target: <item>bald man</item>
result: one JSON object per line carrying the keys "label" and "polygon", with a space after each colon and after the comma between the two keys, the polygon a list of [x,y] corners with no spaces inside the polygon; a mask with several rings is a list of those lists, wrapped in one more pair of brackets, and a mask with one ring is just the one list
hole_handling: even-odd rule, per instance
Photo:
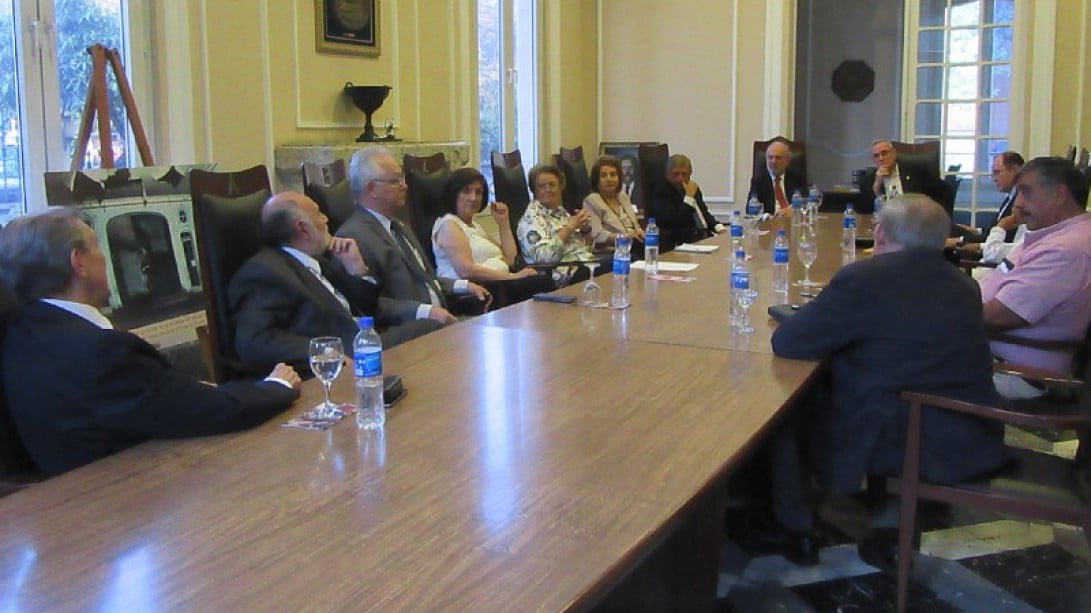
{"label": "bald man", "polygon": [[441,319],[416,319],[417,303],[380,297],[380,288],[366,278],[369,272],[354,240],[332,237],[328,230],[328,220],[313,200],[300,193],[286,192],[272,196],[262,208],[262,232],[266,248],[248,260],[230,281],[229,295],[236,326],[236,352],[245,363],[257,365],[280,362],[292,364],[307,372],[309,338],[320,336],[339,336],[349,352],[358,329],[354,318],[365,315],[374,316],[385,347],[390,347],[440,328],[449,317],[445,311],[437,312]]}
{"label": "bald man", "polygon": [[766,149],[765,156],[766,162],[765,171],[757,174],[752,178],[749,192],[762,202],[765,212],[772,214],[790,214],[790,199],[795,191],[805,194],[807,188],[802,177],[790,169],[791,152],[787,144],[780,141],[774,141]]}

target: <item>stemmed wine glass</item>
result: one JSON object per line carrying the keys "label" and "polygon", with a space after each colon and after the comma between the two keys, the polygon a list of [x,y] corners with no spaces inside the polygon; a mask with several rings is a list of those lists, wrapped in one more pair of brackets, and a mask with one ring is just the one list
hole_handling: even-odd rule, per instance
{"label": "stemmed wine glass", "polygon": [[800,261],[803,265],[805,270],[805,279],[795,284],[798,286],[811,288],[816,287],[820,287],[822,284],[812,281],[809,276],[809,270],[817,258],[818,252],[817,237],[813,230],[803,227],[799,227],[796,249]]}
{"label": "stemmed wine glass", "polygon": [[601,303],[601,287],[595,280],[595,271],[600,264],[597,262],[585,262],[584,265],[589,269],[589,277],[582,290],[580,305],[592,307],[596,306]]}
{"label": "stemmed wine glass", "polygon": [[738,292],[734,297],[739,308],[737,324],[739,332],[748,333],[755,331],[750,322],[749,309],[758,295],[757,291],[753,289],[746,289]]}
{"label": "stemmed wine glass", "polygon": [[338,407],[331,402],[331,388],[333,381],[337,378],[343,367],[343,345],[341,339],[337,337],[319,337],[310,339],[309,346],[309,361],[311,368],[315,375],[323,384],[325,395],[325,401],[314,408],[317,417],[321,419],[330,419],[342,417],[342,413]]}

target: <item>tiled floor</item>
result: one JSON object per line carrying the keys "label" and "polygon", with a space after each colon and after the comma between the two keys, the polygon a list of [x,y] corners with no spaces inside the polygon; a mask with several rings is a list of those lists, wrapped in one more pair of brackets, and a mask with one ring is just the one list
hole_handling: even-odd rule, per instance
{"label": "tiled floor", "polygon": [[[959,508],[932,512],[921,518],[922,534],[920,553],[915,559],[908,610],[926,612],[1091,612],[1091,552],[1081,530],[1066,526],[1030,523]],[[894,577],[881,573],[858,558],[854,541],[866,531],[866,506],[852,497],[829,497],[820,508],[821,562],[817,567],[798,567],[779,556],[751,557],[728,539],[723,544],[719,591],[721,612],[784,611],[845,613],[894,611],[896,597]],[[1019,443],[1068,455],[1074,448],[1072,441],[1053,441],[1018,432]]]}

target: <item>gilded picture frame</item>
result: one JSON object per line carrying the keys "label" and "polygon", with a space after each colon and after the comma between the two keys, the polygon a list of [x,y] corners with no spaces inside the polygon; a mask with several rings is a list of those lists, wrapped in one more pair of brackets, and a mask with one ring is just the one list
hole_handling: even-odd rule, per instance
{"label": "gilded picture frame", "polygon": [[316,51],[320,53],[328,53],[374,57],[380,56],[379,0],[315,0],[316,20]]}

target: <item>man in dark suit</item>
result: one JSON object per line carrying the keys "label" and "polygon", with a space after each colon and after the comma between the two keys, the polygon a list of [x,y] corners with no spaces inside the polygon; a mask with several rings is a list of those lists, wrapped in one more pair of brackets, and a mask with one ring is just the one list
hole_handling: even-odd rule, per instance
{"label": "man in dark suit", "polygon": [[285,410],[298,397],[299,375],[290,367],[279,363],[264,381],[231,383],[215,386],[196,381],[175,370],[152,346],[131,333],[116,331],[97,308],[107,304],[109,296],[105,257],[93,232],[71,209],[52,209],[44,213],[18,218],[0,233],[0,257],[4,282],[23,304],[9,323],[2,354],[2,372],[11,418],[37,469],[47,474],[61,473],[151,439],[188,437],[225,433],[252,427]]}
{"label": "man in dark suit", "polygon": [[[870,203],[878,194],[888,197],[912,193],[923,194],[940,203],[944,203],[947,188],[939,175],[939,168],[928,168],[909,163],[899,163],[898,154],[890,140],[881,139],[874,142],[871,149],[876,168],[868,173],[861,182],[862,197]],[[947,210],[948,216],[953,216],[953,201]]]}
{"label": "man in dark suit", "polygon": [[992,223],[979,234],[971,228],[961,226],[969,232],[960,241],[968,250],[981,252],[981,243],[985,242],[992,228],[1002,224],[1006,231],[1005,242],[1010,243],[1014,241],[1015,236],[1018,225],[1014,220],[1013,207],[1016,195],[1015,190],[1015,177],[1025,162],[1024,158],[1017,152],[1008,150],[995,156],[992,161],[991,175],[995,185],[1000,192],[1005,193],[1005,197],[997,211],[996,216]]}
{"label": "man in dark suit", "polygon": [[688,157],[677,154],[669,157],[666,163],[665,172],[666,181],[660,184],[653,194],[649,217],[654,217],[661,232],[660,245],[661,251],[669,251],[679,244],[701,240],[713,234],[725,232],[725,226],[718,222],[709,212],[698,184],[691,179],[692,165]]}
{"label": "man in dark suit", "polygon": [[248,364],[262,365],[285,362],[301,369],[308,368],[309,339],[318,336],[340,336],[346,352],[350,352],[358,328],[354,318],[363,315],[375,316],[384,347],[390,347],[440,328],[443,324],[431,319],[416,320],[417,303],[380,297],[379,287],[363,278],[369,273],[355,242],[350,239],[330,237],[328,220],[313,200],[300,193],[285,192],[272,196],[262,208],[262,234],[267,247],[248,260],[231,279],[229,294],[236,327],[235,352]]}
{"label": "man in dark suit", "polygon": [[[820,388],[801,403],[770,443],[774,516],[788,536],[781,540],[782,552],[805,564],[818,561],[812,544],[813,510],[809,502],[810,468],[826,487],[841,492],[857,491],[866,474],[899,475],[903,458],[907,406],[898,396],[904,390],[935,393],[971,402],[990,403],[998,400],[992,384],[992,361],[983,321],[977,284],[941,256],[950,221],[938,203],[920,194],[893,198],[879,214],[875,232],[874,257],[842,268],[818,297],[781,323],[771,339],[776,356],[829,361],[828,388]],[[938,410],[925,416],[922,470],[927,479],[953,483],[996,469],[1005,461],[1002,426]],[[892,514],[879,520],[884,540],[893,543],[889,524],[897,521]]]}
{"label": "man in dark suit", "polygon": [[445,324],[454,322],[455,318],[448,312],[449,299],[455,294],[470,294],[487,305],[491,300],[488,290],[472,282],[438,277],[430,260],[412,232],[395,215],[405,205],[407,188],[401,167],[386,147],[371,146],[357,151],[350,161],[349,180],[357,208],[350,217],[337,231],[337,236],[355,240],[372,276],[379,284],[382,295],[394,299],[412,301],[418,303],[418,318],[430,317]]}
{"label": "man in dark suit", "polygon": [[804,195],[808,188],[799,176],[789,168],[791,157],[790,149],[786,143],[774,140],[767,148],[765,153],[766,163],[765,171],[751,178],[750,191],[763,205],[764,211],[770,214],[783,215],[791,213],[790,199],[797,190]]}

